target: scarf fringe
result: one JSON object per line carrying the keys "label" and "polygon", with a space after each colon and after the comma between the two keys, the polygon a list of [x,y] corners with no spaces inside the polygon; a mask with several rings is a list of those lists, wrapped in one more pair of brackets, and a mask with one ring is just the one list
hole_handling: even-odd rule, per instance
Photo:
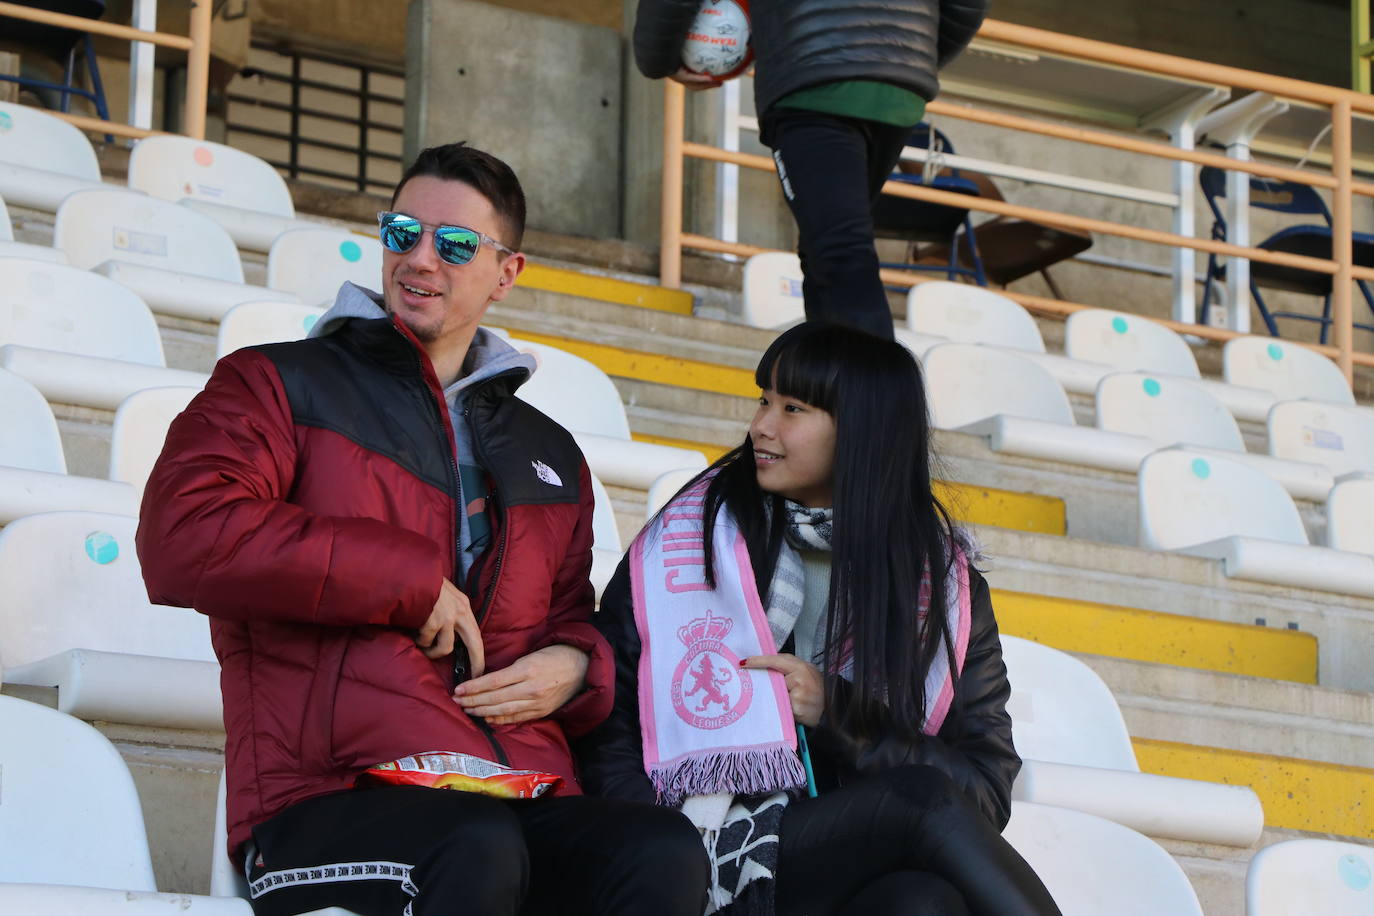
{"label": "scarf fringe", "polygon": [[729,792],[736,795],[772,792],[782,788],[799,788],[806,785],[805,769],[795,750],[782,742],[771,747],[742,749],[721,749],[679,760],[650,769],[648,775],[655,788],[659,803],[672,806],[680,805],[687,796]]}

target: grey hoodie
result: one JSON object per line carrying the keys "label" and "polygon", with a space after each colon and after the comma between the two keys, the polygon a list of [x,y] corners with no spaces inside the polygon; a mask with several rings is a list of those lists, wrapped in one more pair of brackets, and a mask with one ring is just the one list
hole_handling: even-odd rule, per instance
{"label": "grey hoodie", "polygon": [[[473,507],[474,500],[485,500],[485,474],[476,454],[471,429],[465,418],[467,397],[478,383],[506,373],[519,373],[514,386],[522,385],[533,373],[537,365],[534,357],[517,351],[497,334],[488,329],[479,327],[468,350],[460,377],[444,390],[454,435],[454,453],[459,473],[459,503],[468,510],[458,513],[461,527],[458,553],[461,564],[461,576],[456,584],[462,585],[476,557],[485,548],[489,529],[483,504]],[[340,287],[334,304],[310,329],[308,337],[322,337],[335,332],[351,319],[375,319],[388,317],[380,294],[347,282]],[[480,521],[474,523],[469,514]],[[478,529],[475,539],[473,528]]]}

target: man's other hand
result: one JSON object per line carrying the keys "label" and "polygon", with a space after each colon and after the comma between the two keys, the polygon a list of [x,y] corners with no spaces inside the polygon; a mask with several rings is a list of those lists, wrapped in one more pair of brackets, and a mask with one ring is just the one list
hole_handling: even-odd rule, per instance
{"label": "man's other hand", "polygon": [[462,683],[455,688],[454,699],[471,715],[484,718],[493,725],[507,725],[546,717],[562,706],[583,689],[589,660],[587,653],[571,646],[561,644],[546,647],[524,656],[508,667]]}
{"label": "man's other hand", "polygon": [[723,81],[708,74],[702,74],[681,67],[676,73],[671,74],[668,78],[684,86],[689,90],[696,91],[717,88],[723,85]]}
{"label": "man's other hand", "polygon": [[484,650],[481,635],[467,597],[449,579],[444,579],[432,612],[415,637],[415,641],[428,658],[435,659],[450,655],[459,639],[467,651],[470,670],[474,676],[480,676],[485,670]]}

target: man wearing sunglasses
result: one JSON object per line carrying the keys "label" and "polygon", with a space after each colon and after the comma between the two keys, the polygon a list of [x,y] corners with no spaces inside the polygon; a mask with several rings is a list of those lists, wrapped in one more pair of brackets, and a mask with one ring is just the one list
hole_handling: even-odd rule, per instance
{"label": "man wearing sunglasses", "polygon": [[[230,850],[245,871],[257,916],[341,906],[358,913],[475,913],[700,914],[708,867],[696,831],[674,810],[580,796],[567,740],[599,724],[611,708],[613,669],[607,646],[589,622],[592,496],[589,471],[570,434],[513,395],[535,364],[478,323],[491,303],[505,298],[523,268],[524,195],[507,165],[462,143],[424,150],[407,171],[377,225],[384,251],[380,294],[347,283],[306,341],[243,349],[221,360],[204,391],[175,422],[146,489],[137,547],[151,598],[207,613],[223,673]],[[398,784],[413,779],[466,786],[465,792]]]}

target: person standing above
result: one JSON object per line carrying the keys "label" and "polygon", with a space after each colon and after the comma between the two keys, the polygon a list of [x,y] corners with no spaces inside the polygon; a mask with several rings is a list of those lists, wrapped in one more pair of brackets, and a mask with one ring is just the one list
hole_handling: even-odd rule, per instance
{"label": "person standing above", "polygon": [[[922,120],[926,103],[938,94],[938,71],[966,48],[986,14],[988,0],[750,0],[751,40],[755,56],[755,102],[762,143],[772,148],[782,189],[799,228],[798,249],[804,273],[803,292],[807,319],[849,325],[885,338],[893,338],[891,311],[879,274],[871,206],[897,162],[912,127]],[[715,79],[682,69],[682,47],[702,0],[639,0],[633,46],[638,68],[649,78],[672,78],[695,90],[720,85]]]}
{"label": "person standing above", "polygon": [[220,360],[206,388],[174,422],[145,492],[137,543],[150,598],[207,613],[223,674],[230,851],[245,864],[255,914],[287,914],[336,905],[364,914],[515,914],[530,906],[547,912],[696,915],[706,867],[697,835],[683,818],[644,806],[581,797],[567,741],[603,720],[612,701],[611,666],[605,642],[592,626],[590,473],[570,434],[513,395],[534,364],[478,324],[491,303],[505,297],[523,268],[524,195],[512,170],[496,158],[460,143],[425,150],[407,170],[378,226],[385,250],[380,295],[348,283],[305,341],[243,349]]}

